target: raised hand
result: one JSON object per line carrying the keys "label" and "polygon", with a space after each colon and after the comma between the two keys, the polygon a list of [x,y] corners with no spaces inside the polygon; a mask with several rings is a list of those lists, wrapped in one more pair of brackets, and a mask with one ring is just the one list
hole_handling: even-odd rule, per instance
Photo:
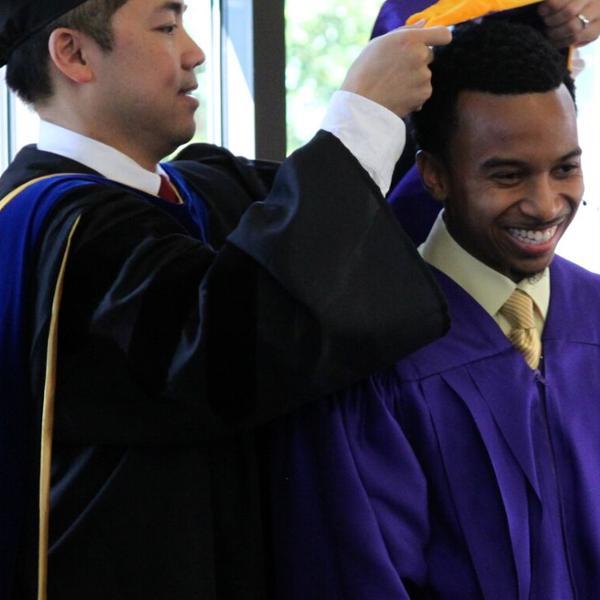
{"label": "raised hand", "polygon": [[581,46],[597,39],[600,34],[600,0],[546,0],[540,4],[539,13],[546,26],[546,33],[554,45],[560,48],[571,46]]}
{"label": "raised hand", "polygon": [[350,68],[341,89],[359,94],[382,105],[402,117],[413,111],[418,110],[431,95],[431,72],[428,66],[432,59],[432,46],[445,45],[451,41],[451,33],[445,26],[426,29],[418,27],[403,27],[376,38],[368,44]]}

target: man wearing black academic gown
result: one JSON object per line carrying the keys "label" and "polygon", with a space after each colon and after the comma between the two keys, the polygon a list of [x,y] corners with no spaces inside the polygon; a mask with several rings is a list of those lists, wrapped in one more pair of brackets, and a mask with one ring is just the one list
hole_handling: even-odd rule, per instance
{"label": "man wearing black academic gown", "polygon": [[390,369],[328,402],[310,406],[276,430],[273,452],[274,533],[278,597],[287,599],[387,600],[395,598],[559,600],[596,597],[600,584],[600,514],[597,497],[600,483],[600,320],[595,309],[600,303],[600,277],[554,255],[556,245],[578,209],[584,191],[572,82],[560,54],[536,31],[523,25],[486,21],[454,30],[453,43],[437,51],[432,66],[433,95],[414,119],[416,138],[422,151],[416,159],[426,187],[445,207],[420,250],[447,297],[452,323],[448,334],[413,353]]}
{"label": "man wearing black academic gown", "polygon": [[[267,594],[262,521],[263,503],[256,428],[271,419],[367,374],[443,333],[448,323],[444,304],[432,278],[382,200],[403,141],[401,115],[422,104],[429,93],[428,45],[449,41],[448,31],[400,32],[367,48],[334,98],[322,132],[277,169],[269,164],[239,160],[223,149],[205,145],[188,146],[175,161],[158,165],[158,160],[193,135],[195,68],[205,57],[182,28],[182,3],[156,0],[63,0],[56,2],[18,2],[0,7],[0,57],[7,66],[7,80],[42,116],[40,143],[22,150],[0,180],[0,256],[4,285],[0,306],[2,369],[1,373],[0,594],[1,598],[106,599],[264,598]],[[49,69],[35,62],[40,52]]]}

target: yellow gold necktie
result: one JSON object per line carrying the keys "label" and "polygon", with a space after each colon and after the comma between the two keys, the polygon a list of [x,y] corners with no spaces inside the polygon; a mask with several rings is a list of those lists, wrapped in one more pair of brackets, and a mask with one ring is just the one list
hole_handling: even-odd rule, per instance
{"label": "yellow gold necktie", "polygon": [[509,322],[512,328],[508,336],[512,343],[523,355],[528,365],[533,369],[537,368],[541,353],[541,342],[535,326],[533,310],[533,300],[529,295],[521,290],[516,289],[499,311]]}

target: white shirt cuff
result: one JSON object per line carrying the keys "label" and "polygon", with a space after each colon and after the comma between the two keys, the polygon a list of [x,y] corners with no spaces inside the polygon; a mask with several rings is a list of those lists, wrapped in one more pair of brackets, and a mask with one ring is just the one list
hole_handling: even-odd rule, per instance
{"label": "white shirt cuff", "polygon": [[382,194],[386,195],[389,189],[394,169],[404,147],[406,139],[406,128],[403,120],[391,111],[379,104],[352,92],[338,90],[333,94],[321,127],[336,136],[357,159],[381,190]]}

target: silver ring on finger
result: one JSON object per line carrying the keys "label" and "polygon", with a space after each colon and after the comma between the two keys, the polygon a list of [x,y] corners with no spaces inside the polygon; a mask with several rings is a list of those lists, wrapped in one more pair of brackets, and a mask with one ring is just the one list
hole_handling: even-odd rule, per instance
{"label": "silver ring on finger", "polygon": [[580,22],[582,26],[582,29],[586,29],[586,28],[590,23],[590,19],[586,17],[586,16],[582,14],[578,14],[577,17],[577,18]]}

